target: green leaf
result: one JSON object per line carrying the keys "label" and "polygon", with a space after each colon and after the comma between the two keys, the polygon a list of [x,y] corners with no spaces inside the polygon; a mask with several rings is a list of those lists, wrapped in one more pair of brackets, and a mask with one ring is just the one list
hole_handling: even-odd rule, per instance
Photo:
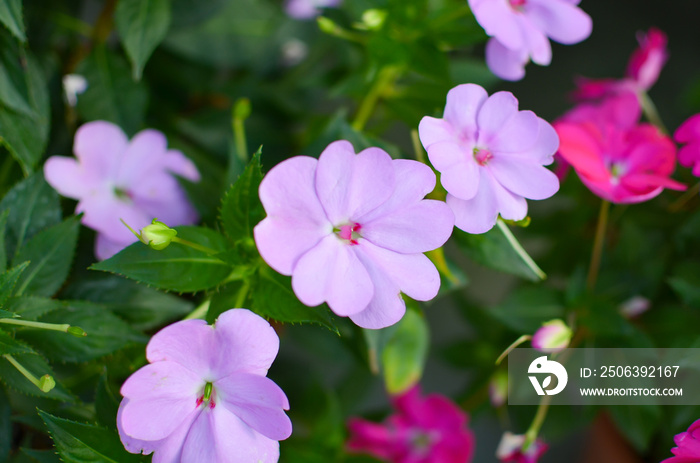
{"label": "green leaf", "polygon": [[9,387],[23,394],[31,396],[51,399],[66,402],[75,402],[76,398],[58,382],[53,371],[44,359],[36,353],[15,354],[12,357],[37,378],[39,378],[47,374],[51,375],[56,381],[56,385],[52,390],[47,393],[42,392],[38,387],[33,384],[24,376],[9,362],[4,358],[0,357],[0,380]]}
{"label": "green leaf", "polygon": [[10,106],[0,105],[0,141],[20,164],[25,174],[29,176],[44,153],[48,142],[51,115],[50,110],[49,96],[45,77],[41,68],[31,55],[27,55],[27,69],[24,76],[28,90],[28,101],[31,109],[29,113],[15,110]]}
{"label": "green leaf", "polygon": [[13,428],[11,420],[11,409],[9,400],[4,389],[0,387],[0,462],[5,462],[8,460],[9,454],[12,448],[13,440]]}
{"label": "green leaf", "polygon": [[115,431],[116,429],[117,414],[121,398],[114,392],[110,386],[106,371],[100,377],[97,387],[95,399],[95,408],[97,420],[99,424]]}
{"label": "green leaf", "polygon": [[198,23],[211,17],[221,9],[227,2],[226,0],[209,0],[205,2],[198,0],[172,0],[172,30]]}
{"label": "green leaf", "polygon": [[0,275],[0,307],[3,307],[7,301],[12,295],[13,290],[20,276],[30,263],[28,262],[23,262],[23,263],[14,267]]}
{"label": "green leaf", "polygon": [[254,280],[252,287],[252,304],[250,309],[263,317],[286,323],[310,323],[322,325],[334,332],[339,332],[333,323],[329,309],[326,304],[316,307],[309,307],[300,302],[296,297],[291,288],[291,278],[280,275],[267,265],[262,264],[257,276]]}
{"label": "green leaf", "polygon": [[61,219],[61,212],[58,195],[45,181],[41,172],[37,172],[14,186],[0,202],[0,210],[9,212],[5,234],[5,247],[8,260],[12,260],[12,258],[23,245],[26,240],[30,238],[41,229],[59,223]]}
{"label": "green leaf", "polygon": [[28,328],[17,329],[16,336],[29,343],[46,356],[49,360],[67,362],[82,362],[95,359],[112,353],[134,342],[146,343],[148,339],[134,330],[127,324],[104,307],[89,302],[69,301],[64,303],[61,310],[53,311],[38,320],[42,322],[58,324],[67,324],[80,327],[88,333],[86,337],[76,337],[63,332],[40,330]]}
{"label": "green leaf", "polygon": [[[182,292],[195,292],[216,287],[226,279],[232,269],[227,264],[203,252],[175,242],[163,250],[156,251],[140,242],[136,242],[107,260],[94,264],[91,269],[119,274],[131,279],[152,285],[161,289]],[[178,231],[178,237],[222,252],[226,249],[226,239],[219,233],[208,228],[183,226],[174,228]]]}
{"label": "green leaf", "polygon": [[5,237],[7,221],[10,212],[8,208],[7,210],[0,210],[0,273],[5,271],[7,268],[7,253],[5,245]]}
{"label": "green leaf", "polygon": [[32,353],[33,351],[31,348],[22,342],[15,339],[5,332],[0,330],[0,356],[5,355],[11,355],[25,353]]}
{"label": "green leaf", "polygon": [[429,347],[429,329],[423,316],[415,310],[408,310],[384,347],[381,358],[382,358],[383,373],[387,391],[392,395],[399,394],[417,383],[421,378],[426,361]]}
{"label": "green leaf", "polygon": [[263,177],[260,162],[261,148],[254,155],[242,174],[229,190],[222,201],[221,212],[221,219],[224,230],[228,237],[235,242],[241,240],[253,240],[253,227],[264,218],[265,214],[258,193],[260,183]]}
{"label": "green leaf", "polygon": [[128,65],[124,59],[108,50],[103,46],[96,46],[93,51],[81,64],[77,72],[83,75],[89,83],[87,90],[78,99],[77,110],[85,120],[106,120],[114,123],[122,128],[128,134],[133,134],[141,128],[145,115],[148,99],[148,92],[143,82],[135,82],[131,77]]}
{"label": "green leaf", "polygon": [[26,35],[22,12],[22,0],[0,0],[0,20],[21,42],[26,42]]}
{"label": "green leaf", "polygon": [[146,62],[154,50],[166,36],[171,20],[171,0],[120,0],[117,5],[115,16],[115,23],[125,49],[133,65],[133,80],[140,80]]}
{"label": "green leaf", "polygon": [[46,229],[38,233],[22,247],[14,260],[14,263],[30,261],[30,265],[22,275],[15,292],[17,296],[28,294],[44,296],[52,296],[62,285],[69,273],[73,258],[78,235],[79,223],[78,218],[74,216],[59,224]]}
{"label": "green leaf", "polygon": [[679,277],[673,277],[668,280],[670,285],[683,302],[689,306],[696,308],[700,308],[700,287],[697,286]]}
{"label": "green leaf", "polygon": [[107,275],[99,275],[99,278],[81,279],[62,291],[62,296],[68,298],[92,301],[105,307],[129,323],[131,327],[137,330],[148,330],[162,326],[175,319],[181,318],[194,309],[194,304],[184,299],[157,290],[117,276]]}
{"label": "green leaf", "polygon": [[39,463],[62,463],[59,457],[54,450],[37,450],[24,448],[20,448],[21,452],[27,455],[32,458]]}
{"label": "green leaf", "polygon": [[249,282],[242,280],[235,280],[228,283],[218,291],[212,294],[210,304],[206,316],[206,322],[212,325],[222,313],[233,308],[246,308],[250,306],[249,302],[251,301],[250,286]]}
{"label": "green leaf", "polygon": [[34,296],[23,296],[21,297],[13,297],[8,300],[5,308],[23,319],[34,321],[46,314],[52,311],[59,310],[62,306],[62,302],[58,300]]}
{"label": "green leaf", "polygon": [[514,331],[521,334],[531,334],[541,327],[541,323],[557,318],[564,318],[564,308],[559,294],[551,289],[537,286],[520,288],[511,293],[505,301],[496,307],[485,309],[487,313]]}
{"label": "green leaf", "polygon": [[116,463],[141,462],[143,458],[127,452],[121,442],[117,433],[101,427],[81,423],[56,417],[40,410],[39,414],[43,420],[50,434],[61,460],[67,463],[80,463],[93,462]]}
{"label": "green leaf", "polygon": [[496,226],[493,229],[483,234],[469,234],[460,230],[455,229],[452,236],[455,237],[456,241],[465,254],[477,263],[484,266],[503,272],[508,273],[533,281],[541,280],[513,249],[501,231]]}
{"label": "green leaf", "polygon": [[[32,115],[33,111],[29,101],[29,92],[27,79],[25,70],[23,66],[23,56],[24,50],[18,46],[16,40],[5,31],[0,30],[0,102],[5,106],[13,110],[26,115]],[[7,8],[7,0],[0,0],[0,22],[3,18],[3,9]]]}

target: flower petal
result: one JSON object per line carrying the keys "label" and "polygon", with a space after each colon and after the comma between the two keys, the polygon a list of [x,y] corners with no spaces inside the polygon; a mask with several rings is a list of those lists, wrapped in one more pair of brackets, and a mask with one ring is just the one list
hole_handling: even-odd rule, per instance
{"label": "flower petal", "polygon": [[496,153],[519,153],[533,146],[538,140],[540,126],[539,119],[532,111],[517,111],[495,134],[491,135],[485,147]]}
{"label": "flower petal", "polygon": [[428,116],[424,116],[420,121],[418,130],[420,139],[423,146],[426,148],[432,144],[441,141],[451,141],[456,139],[456,135],[453,126],[445,119],[440,119]]}
{"label": "flower petal", "polygon": [[84,213],[81,222],[85,225],[108,237],[111,241],[122,242],[134,242],[135,238],[131,231],[120,221],[122,220],[135,230],[142,228],[151,223],[152,218],[137,207],[130,201],[117,198],[112,191],[101,189],[93,192],[90,196],[81,199],[76,208],[76,213]]}
{"label": "flower petal", "polygon": [[133,239],[129,242],[121,242],[112,240],[104,234],[99,233],[96,237],[95,244],[95,255],[98,260],[104,260],[114,255],[137,240],[137,238],[132,235]]}
{"label": "flower petal", "polygon": [[512,81],[517,81],[522,79],[525,75],[525,66],[529,61],[529,56],[528,51],[524,48],[510,49],[506,47],[495,38],[491,38],[487,43],[485,51],[487,65],[493,74],[502,79]]}
{"label": "flower petal", "polygon": [[121,394],[130,400],[122,410],[122,428],[125,434],[140,440],[160,440],[171,434],[197,406],[196,402],[198,391],[204,387],[204,381],[192,372],[176,362],[168,361],[163,361],[150,364],[143,367],[130,376],[122,386]]}
{"label": "flower petal", "polygon": [[208,378],[211,374],[210,356],[219,351],[215,339],[214,329],[203,320],[195,319],[181,321],[165,327],[154,335],[149,342],[146,349],[146,357],[150,362],[173,361],[188,369],[203,379]]}
{"label": "flower petal", "polygon": [[500,134],[503,129],[518,113],[518,101],[512,93],[503,91],[492,94],[484,103],[477,117],[479,129],[479,134],[477,144],[479,148],[489,148],[494,144],[498,144]]}
{"label": "flower petal", "polygon": [[539,200],[548,198],[554,195],[559,189],[559,181],[555,174],[535,161],[517,160],[495,157],[489,162],[488,168],[498,182],[514,194],[530,199]]}
{"label": "flower petal", "polygon": [[214,383],[219,401],[216,406],[223,406],[249,426],[266,437],[276,440],[284,440],[292,434],[292,423],[283,410],[290,407],[286,396],[280,387],[267,377],[257,375],[241,373],[234,373]]}
{"label": "flower petal", "polygon": [[300,258],[295,267],[292,276],[292,286],[295,293],[301,302],[309,306],[318,305],[325,301],[335,313],[341,316],[348,316],[362,311],[372,298],[374,290],[372,281],[367,271],[349,245],[342,242],[334,235],[329,235]]}
{"label": "flower petal", "polygon": [[[452,126],[454,135],[473,142],[476,138],[477,126],[477,115],[488,96],[487,92],[481,86],[474,84],[462,84],[453,88],[447,93],[446,104],[443,118]],[[429,146],[424,143],[424,146]]]}
{"label": "flower petal", "polygon": [[177,150],[168,150],[162,162],[164,167],[169,171],[174,174],[194,182],[200,181],[201,176],[194,162],[187,157],[181,152]]}
{"label": "flower petal", "polygon": [[437,170],[441,172],[440,182],[448,192],[458,197],[465,199],[469,199],[473,197],[478,189],[479,177],[479,167],[474,159],[473,153],[465,149],[464,147],[453,142],[439,142],[429,146],[427,151],[430,161]]}
{"label": "flower petal", "polygon": [[537,26],[541,30],[554,41],[564,44],[575,44],[585,39],[590,36],[592,29],[592,21],[589,15],[577,7],[564,1],[556,0],[528,0],[526,10],[529,17]]}
{"label": "flower petal", "polygon": [[116,169],[128,145],[128,139],[122,130],[114,124],[104,121],[93,121],[83,125],[76,131],[74,143],[74,153],[86,170],[104,179],[114,179],[117,174]]}
{"label": "flower petal", "polygon": [[469,0],[470,7],[479,24],[483,27],[488,35],[496,38],[507,47],[511,49],[515,49],[521,46],[523,41],[517,22],[517,15],[510,6],[507,1],[501,0],[496,1],[490,0]]}
{"label": "flower petal", "polygon": [[90,191],[98,187],[100,179],[94,172],[86,170],[85,166],[79,163],[77,159],[59,156],[52,156],[46,162],[44,166],[44,175],[48,183],[63,196],[69,197],[75,199],[79,199],[88,195]]}
{"label": "flower petal", "polygon": [[385,152],[378,148],[367,148],[356,155],[351,144],[346,141],[338,141],[331,144],[321,153],[316,170],[316,177],[315,182],[316,192],[329,220],[335,226],[343,224],[372,210],[388,199],[391,195],[395,186],[395,178],[391,157]]}
{"label": "flower petal", "polygon": [[131,140],[119,159],[116,171],[116,183],[120,185],[136,185],[156,172],[164,171],[163,167],[163,163],[167,149],[167,140],[164,134],[159,131],[152,129],[146,129],[136,134]]}

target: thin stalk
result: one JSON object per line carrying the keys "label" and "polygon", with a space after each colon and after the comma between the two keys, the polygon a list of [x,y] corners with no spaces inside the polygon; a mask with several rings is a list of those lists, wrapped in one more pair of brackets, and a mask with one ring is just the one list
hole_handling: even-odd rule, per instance
{"label": "thin stalk", "polygon": [[599,271],[603,247],[605,239],[605,234],[609,215],[610,203],[603,199],[600,208],[594,243],[587,279],[587,289],[592,292],[596,283]]}
{"label": "thin stalk", "polygon": [[639,95],[640,103],[642,107],[643,112],[648,121],[655,126],[664,133],[668,134],[669,132],[667,128],[660,117],[660,116],[655,105],[646,92],[644,92]]}
{"label": "thin stalk", "polygon": [[24,376],[38,388],[43,392],[47,393],[48,392],[55,387],[55,381],[50,375],[46,374],[40,378],[36,378],[33,374],[17,361],[15,358],[8,354],[2,356],[9,362]]}
{"label": "thin stalk", "polygon": [[425,164],[428,164],[425,153],[420,140],[419,134],[417,129],[411,129],[411,138],[415,156],[418,161]]}
{"label": "thin stalk", "polygon": [[546,279],[546,275],[538,265],[534,261],[524,249],[512,233],[506,223],[499,217],[497,220],[497,225],[504,235],[512,247],[527,266],[542,280]]}
{"label": "thin stalk", "polygon": [[250,284],[249,279],[245,279],[243,283],[242,287],[240,288],[233,308],[243,308],[246,299],[250,288]]}
{"label": "thin stalk", "polygon": [[667,207],[670,212],[677,212],[689,201],[700,193],[700,182],[691,187],[682,195],[676,200]]}
{"label": "thin stalk", "polygon": [[529,335],[522,335],[515,341],[504,350],[498,358],[495,363],[496,365],[500,365],[504,358],[514,349],[525,342],[529,341],[532,337]]}
{"label": "thin stalk", "polygon": [[244,123],[250,114],[250,101],[246,98],[240,98],[235,104],[233,109],[232,126],[237,157],[241,160],[243,164],[246,164],[248,160],[248,149]]}
{"label": "thin stalk", "polygon": [[371,116],[380,98],[384,96],[389,88],[394,84],[400,73],[399,68],[388,66],[381,69],[374,84],[360,104],[355,118],[352,124],[352,128],[359,132],[363,130],[367,122]]}
{"label": "thin stalk", "polygon": [[550,404],[553,396],[545,395],[539,405],[534,419],[529,428],[525,434],[525,439],[523,443],[522,450],[524,452],[534,443],[537,437],[547,415]]}
{"label": "thin stalk", "polygon": [[184,318],[184,320],[195,319],[203,319],[205,318],[211,303],[211,299],[207,297],[203,302]]}
{"label": "thin stalk", "polygon": [[22,326],[39,329],[63,332],[80,337],[86,336],[88,334],[81,328],[76,326],[72,326],[68,324],[57,324],[38,322],[19,319],[5,318],[0,318],[0,324],[6,324]]}
{"label": "thin stalk", "polygon": [[192,248],[203,252],[210,255],[215,255],[220,253],[220,251],[189,241],[176,236],[172,238],[172,242],[175,242]]}

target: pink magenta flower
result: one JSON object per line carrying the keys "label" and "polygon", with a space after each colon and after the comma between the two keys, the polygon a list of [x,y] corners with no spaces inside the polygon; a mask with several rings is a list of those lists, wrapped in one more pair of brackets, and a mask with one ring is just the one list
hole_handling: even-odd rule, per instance
{"label": "pink magenta flower", "polygon": [[270,170],[261,183],[259,192],[267,217],[256,226],[254,231],[255,241],[263,259],[279,273],[292,276],[292,287],[300,301],[309,306],[318,305],[325,301],[337,315],[348,316],[358,325],[365,328],[382,328],[398,322],[406,311],[400,292],[423,302],[436,297],[440,284],[440,277],[433,263],[422,253],[440,247],[451,235],[455,217],[444,202],[423,199],[435,186],[435,175],[427,165],[411,160],[392,160],[388,154],[379,148],[369,148],[356,155],[352,145],[345,140],[329,144],[317,160],[311,157],[299,156],[284,161]]}
{"label": "pink magenta flower", "polygon": [[669,178],[675,168],[676,149],[672,141],[651,124],[641,124],[629,129],[619,127],[613,124],[597,124],[593,121],[576,123],[561,121],[554,124],[560,139],[559,153],[575,169],[581,180],[595,195],[614,203],[636,203],[646,201],[658,195],[665,188],[683,190],[687,187]]}
{"label": "pink magenta flower", "polygon": [[529,446],[527,450],[523,452],[522,447],[525,440],[525,435],[515,435],[509,432],[505,432],[500,442],[496,452],[496,456],[502,463],[536,463],[548,449],[548,445],[539,439],[537,439]]}
{"label": "pink magenta flower", "polygon": [[529,60],[541,65],[549,65],[551,61],[551,48],[548,38],[563,44],[574,44],[586,39],[592,32],[592,19],[577,6],[580,0],[469,0],[469,4],[476,19],[491,38],[486,45],[486,62],[491,71],[500,78],[513,81],[522,79],[525,74],[525,66]]}
{"label": "pink magenta flower", "polygon": [[287,0],[285,4],[285,10],[289,16],[298,19],[310,19],[318,16],[321,12],[321,8],[338,7],[343,0]]}
{"label": "pink magenta flower", "polygon": [[674,441],[677,447],[670,450],[675,456],[669,458],[660,463],[697,463],[700,459],[700,420],[697,420],[684,432],[678,434],[674,437]]}
{"label": "pink magenta flower", "polygon": [[421,398],[419,386],[415,386],[394,399],[393,403],[396,413],[388,417],[382,425],[357,418],[350,419],[348,423],[350,436],[347,447],[350,452],[366,453],[390,463],[469,463],[472,459],[475,445],[473,433],[467,427],[468,415],[447,398],[437,394],[430,394]]}
{"label": "pink magenta flower", "polygon": [[525,199],[546,199],[558,191],[559,183],[556,175],[543,166],[552,162],[559,143],[556,132],[548,123],[530,111],[518,111],[518,100],[510,92],[498,92],[489,97],[483,88],[474,84],[462,84],[449,91],[443,118],[424,117],[419,124],[420,138],[432,164],[441,174],[441,182],[448,193],[446,201],[455,214],[455,226],[470,233],[483,233],[494,227],[499,213],[504,219],[521,220],[527,216],[527,203]]}
{"label": "pink magenta flower", "polygon": [[572,330],[561,320],[556,319],[548,322],[544,323],[542,327],[538,329],[532,337],[531,344],[534,349],[547,353],[552,353],[560,351],[564,349],[568,346],[573,334]]}
{"label": "pink magenta flower", "polygon": [[74,151],[77,159],[57,156],[48,159],[44,167],[44,174],[48,183],[62,195],[78,200],[76,213],[83,213],[82,223],[98,233],[95,252],[98,259],[106,259],[138,239],[120,222],[121,218],[135,230],[150,225],[152,219],[157,218],[171,226],[196,223],[198,217],[177,180],[176,175],[197,182],[200,176],[194,164],[179,151],[167,149],[167,140],[161,132],[150,129],[141,131],[130,141],[119,127],[107,121],[95,121],[82,125],[75,134]]}
{"label": "pink magenta flower", "polygon": [[132,374],[122,386],[121,393],[124,397],[120,405],[117,421],[120,437],[127,450],[132,453],[154,454],[153,463],[209,462],[218,463],[278,462],[280,441],[290,436],[293,426],[284,411],[290,408],[285,394],[266,374],[278,352],[279,339],[273,328],[261,317],[245,309],[234,309],[223,313],[212,327],[202,320],[184,320],[166,327],[153,336],[146,349],[146,357],[150,363]]}
{"label": "pink magenta flower", "polygon": [[678,152],[678,159],[681,164],[686,167],[692,168],[693,175],[700,177],[700,114],[697,114],[684,121],[674,134],[675,141],[685,145],[680,148]]}

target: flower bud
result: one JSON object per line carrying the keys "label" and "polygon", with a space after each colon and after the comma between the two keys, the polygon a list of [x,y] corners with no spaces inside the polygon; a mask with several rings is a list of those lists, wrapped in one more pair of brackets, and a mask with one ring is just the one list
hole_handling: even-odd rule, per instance
{"label": "flower bud", "polygon": [[545,323],[541,328],[537,330],[533,336],[531,343],[533,348],[546,353],[551,353],[560,351],[568,346],[573,334],[572,330],[560,319],[556,319]]}
{"label": "flower bud", "polygon": [[140,235],[137,235],[141,241],[156,250],[161,250],[167,247],[171,242],[173,238],[177,235],[177,231],[168,227],[166,224],[155,219],[154,218],[151,224],[141,229]]}
{"label": "flower bud", "polygon": [[529,463],[536,463],[546,451],[548,447],[545,443],[538,439],[533,442],[525,451],[522,447],[525,441],[525,435],[516,435],[506,431],[503,435],[496,452],[496,457],[502,462]]}
{"label": "flower bud", "polygon": [[39,383],[38,386],[42,392],[47,393],[51,391],[55,386],[56,384],[54,379],[50,375],[46,374],[39,379]]}
{"label": "flower bud", "polygon": [[377,30],[381,29],[386,19],[387,15],[387,11],[379,9],[367,9],[362,15],[362,25],[365,29],[370,30]]}
{"label": "flower bud", "polygon": [[507,373],[503,370],[498,370],[491,379],[489,383],[489,395],[491,404],[495,408],[501,407],[506,403],[508,390],[508,378]]}

